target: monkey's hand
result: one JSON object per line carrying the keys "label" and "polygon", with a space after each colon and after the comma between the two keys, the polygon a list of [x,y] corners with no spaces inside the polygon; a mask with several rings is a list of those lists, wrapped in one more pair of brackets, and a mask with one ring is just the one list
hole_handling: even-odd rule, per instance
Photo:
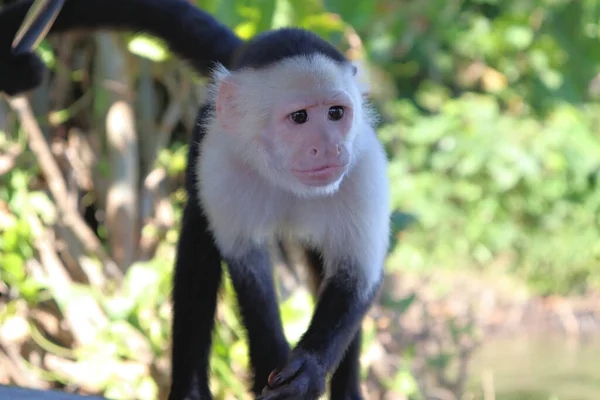
{"label": "monkey's hand", "polygon": [[325,392],[327,371],[324,367],[314,355],[300,349],[295,349],[292,354],[290,359],[285,367],[278,371],[273,371],[269,377],[268,382],[268,386],[263,389],[263,393],[256,400],[282,400],[286,399],[307,400],[316,400]]}
{"label": "monkey's hand", "polygon": [[10,51],[5,51],[3,48],[0,52],[0,91],[12,96],[34,89],[40,85],[43,79],[43,75],[45,66],[41,59],[35,53],[28,53],[17,55],[10,54]]}

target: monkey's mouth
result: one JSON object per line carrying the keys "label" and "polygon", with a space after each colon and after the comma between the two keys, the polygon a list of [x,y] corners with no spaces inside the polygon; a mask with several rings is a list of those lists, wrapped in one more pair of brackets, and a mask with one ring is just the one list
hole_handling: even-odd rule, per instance
{"label": "monkey's mouth", "polygon": [[332,183],[338,180],[345,171],[345,165],[328,165],[308,170],[292,170],[293,174],[304,184],[312,186],[324,186]]}

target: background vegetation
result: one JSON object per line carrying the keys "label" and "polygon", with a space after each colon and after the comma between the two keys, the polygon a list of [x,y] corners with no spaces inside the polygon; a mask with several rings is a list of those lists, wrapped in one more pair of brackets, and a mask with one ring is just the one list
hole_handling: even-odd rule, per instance
{"label": "background vegetation", "polygon": [[[540,329],[556,326],[573,334],[587,330],[580,315],[598,315],[600,280],[600,46],[600,3],[596,0],[309,0],[207,0],[196,2],[245,38],[264,30],[289,25],[301,25],[324,36],[361,63],[373,88],[372,97],[383,119],[377,133],[388,149],[394,208],[394,243],[387,265],[388,277],[380,299],[365,322],[364,373],[368,398],[490,398],[489,387],[469,386],[471,358],[484,334],[528,324]],[[166,52],[159,40],[130,34],[70,34],[45,40],[39,51],[50,68],[43,85],[29,96],[0,101],[0,383],[102,394],[110,398],[163,398],[168,387],[168,369],[171,272],[184,193],[181,188],[187,145],[197,108],[204,98],[204,80]],[[247,361],[243,331],[237,318],[235,300],[227,283],[219,309],[212,364],[213,388],[219,398],[244,398]],[[297,340],[307,323],[313,303],[290,268],[277,268],[286,331],[291,341]],[[509,317],[506,309],[532,310],[553,318]],[[575,297],[590,307],[574,308],[560,295]]]}

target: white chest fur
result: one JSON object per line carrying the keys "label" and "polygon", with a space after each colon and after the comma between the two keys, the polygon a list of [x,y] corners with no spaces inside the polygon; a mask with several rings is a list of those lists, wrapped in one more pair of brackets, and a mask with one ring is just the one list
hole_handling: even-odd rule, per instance
{"label": "white chest fur", "polygon": [[254,170],[246,167],[232,159],[213,135],[207,135],[204,141],[200,163],[196,166],[199,177],[199,194],[214,234],[216,242],[223,254],[233,257],[240,256],[252,245],[264,243],[275,235],[289,235],[293,238],[315,245],[323,249],[326,265],[344,258],[362,266],[367,282],[375,279],[383,263],[388,246],[389,224],[389,191],[386,170],[386,159],[383,150],[374,135],[369,136],[370,144],[343,180],[337,192],[328,196],[311,198],[300,198],[291,193],[286,192],[266,181]]}

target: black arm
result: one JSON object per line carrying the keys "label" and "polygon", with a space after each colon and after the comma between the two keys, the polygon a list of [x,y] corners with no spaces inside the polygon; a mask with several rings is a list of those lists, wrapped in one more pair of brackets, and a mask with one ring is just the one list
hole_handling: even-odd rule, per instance
{"label": "black arm", "polygon": [[[335,371],[343,357],[354,357],[347,360],[345,368],[358,368],[357,358],[360,354],[360,326],[376,295],[381,283],[381,277],[373,285],[365,286],[355,272],[361,268],[349,262],[340,262],[338,271],[328,280],[324,282],[312,319],[306,332],[293,350],[289,361],[282,370],[274,371],[270,377],[268,390],[257,398],[261,400],[279,400],[291,398],[318,398],[325,390],[325,377],[327,373]],[[361,398],[359,397],[347,397],[347,393],[361,396],[355,380],[347,380],[355,374],[351,371],[341,372],[341,380],[337,383],[336,398]],[[350,356],[346,355],[349,347],[351,352]]]}

